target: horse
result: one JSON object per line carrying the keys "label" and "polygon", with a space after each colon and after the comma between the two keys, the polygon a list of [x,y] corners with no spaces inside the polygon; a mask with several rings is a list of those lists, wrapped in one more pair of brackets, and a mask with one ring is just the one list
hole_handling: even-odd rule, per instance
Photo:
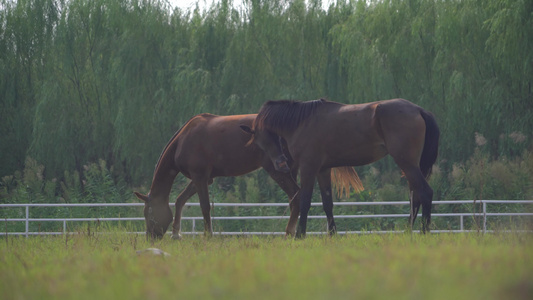
{"label": "horse", "polygon": [[[239,176],[253,171],[262,167],[290,198],[290,217],[286,229],[286,235],[295,236],[299,210],[299,188],[295,180],[296,174],[289,169],[290,161],[285,159],[287,169],[284,173],[276,171],[270,160],[259,147],[252,145],[247,145],[250,135],[241,131],[238,126],[251,126],[256,117],[255,114],[224,116],[203,113],[193,117],[182,126],[173,136],[164,148],[156,164],[150,190],[147,195],[136,192],[133,193],[145,203],[144,210],[147,238],[162,238],[171,222],[173,217],[169,204],[169,197],[172,185],[177,175],[181,173],[191,180],[186,187],[179,195],[176,200],[174,221],[172,227],[172,239],[181,239],[181,216],[184,203],[197,192],[204,220],[204,232],[211,236],[213,231],[211,222],[208,186],[213,182],[213,178],[221,176]],[[348,170],[340,169],[339,187],[345,187],[355,175]]]}
{"label": "horse", "polygon": [[[433,115],[422,108],[404,99],[393,99],[361,104],[348,105],[322,99],[304,102],[289,100],[268,101],[263,104],[252,126],[241,126],[242,130],[253,135],[248,143],[257,145],[269,156],[277,170],[288,172],[286,165],[286,155],[280,151],[280,143],[284,143],[294,162],[294,167],[300,170],[300,217],[296,237],[304,237],[314,184],[317,179],[320,186],[330,183],[330,168],[342,166],[360,166],[372,163],[390,154],[408,180],[410,192],[410,211],[409,224],[412,229],[421,204],[422,206],[422,232],[429,232],[433,191],[427,181],[437,157],[440,131]],[[326,214],[330,232],[336,230],[332,210],[328,207]],[[320,192],[322,197],[331,197],[331,193]]]}

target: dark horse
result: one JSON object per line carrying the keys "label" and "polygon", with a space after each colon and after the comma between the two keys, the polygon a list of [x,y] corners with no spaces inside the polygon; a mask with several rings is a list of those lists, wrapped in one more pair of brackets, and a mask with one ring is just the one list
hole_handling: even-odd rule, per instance
{"label": "dark horse", "polygon": [[[254,145],[246,146],[251,136],[239,129],[240,125],[251,127],[256,115],[217,116],[210,114],[200,114],[192,118],[180,129],[173,136],[163,150],[156,165],[150,192],[146,195],[135,192],[136,196],[145,202],[144,213],[148,236],[152,238],[162,238],[173,218],[169,203],[169,196],[175,177],[180,173],[192,180],[176,199],[176,209],[172,232],[173,239],[180,239],[181,212],[187,200],[196,193],[198,193],[206,234],[212,234],[208,188],[214,177],[225,176],[239,176],[263,167],[291,199],[290,205],[291,209],[290,217],[286,230],[287,235],[295,235],[299,211],[298,196],[299,188],[294,179],[296,170],[292,173],[277,172],[269,159],[260,148]],[[349,170],[340,169],[344,177],[339,180],[349,180],[350,176],[355,176]],[[341,181],[344,186],[347,184]]]}
{"label": "dark horse", "polygon": [[[414,224],[420,205],[422,205],[422,232],[429,231],[433,191],[427,182],[438,153],[439,130],[436,122],[431,113],[404,99],[395,99],[355,105],[346,105],[321,99],[313,101],[303,102],[286,100],[266,102],[262,107],[252,127],[241,126],[242,130],[254,134],[250,143],[258,145],[270,157],[277,169],[288,172],[283,161],[287,158],[281,151],[280,140],[286,142],[288,151],[300,173],[300,217],[297,236],[304,236],[314,183],[317,178],[319,185],[327,184],[330,180],[330,168],[342,166],[359,166],[368,164],[378,160],[389,154],[404,173],[409,183],[411,208],[410,213],[410,226]],[[326,211],[329,231],[335,230],[332,211]],[[331,193],[322,193],[322,197],[331,197]]]}

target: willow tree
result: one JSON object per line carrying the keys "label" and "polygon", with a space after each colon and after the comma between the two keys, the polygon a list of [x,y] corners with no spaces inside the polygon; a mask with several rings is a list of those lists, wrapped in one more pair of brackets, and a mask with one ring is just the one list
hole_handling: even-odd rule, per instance
{"label": "willow tree", "polygon": [[21,169],[24,163],[27,150],[31,142],[34,113],[37,99],[36,95],[39,91],[42,78],[47,75],[48,63],[54,54],[52,45],[55,26],[59,17],[59,11],[58,2],[51,0],[40,1],[32,0],[10,1],[4,0],[0,2],[0,102],[0,134],[1,138],[0,147],[0,166],[0,176],[11,174],[16,170]]}
{"label": "willow tree", "polygon": [[438,120],[442,133],[440,156],[445,167],[466,160],[477,148],[475,133],[487,140],[481,149],[493,157],[519,155],[531,145],[533,70],[531,44],[533,40],[533,3],[529,1],[496,0],[438,1],[431,0],[337,1],[324,11],[320,0],[245,0],[243,7],[234,7],[231,0],[220,1],[204,9],[196,8],[190,11],[172,10],[166,1],[136,0],[43,0],[2,1],[0,5],[0,151],[1,175],[7,175],[23,168],[27,155],[45,166],[44,174],[52,177],[61,176],[65,170],[83,172],[84,165],[103,159],[131,183],[137,184],[150,179],[155,161],[168,138],[194,114],[205,112],[220,114],[255,113],[265,100],[286,98],[307,100],[322,97],[345,103],[357,103],[397,97],[406,98],[433,112]]}

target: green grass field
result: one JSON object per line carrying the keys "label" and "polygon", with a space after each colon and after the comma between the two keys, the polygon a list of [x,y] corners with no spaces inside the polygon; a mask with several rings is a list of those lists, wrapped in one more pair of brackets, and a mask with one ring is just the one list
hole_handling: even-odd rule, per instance
{"label": "green grass field", "polygon": [[[306,299],[533,299],[533,236],[529,234],[507,233],[484,235],[473,234],[389,235],[355,235],[334,237],[310,236],[304,240],[293,240],[280,237],[186,237],[181,241],[174,241],[167,237],[152,245],[141,236],[123,234],[116,230],[95,234],[82,233],[68,236],[26,237],[8,237],[0,240],[0,294],[2,299]],[[157,247],[171,254],[167,257],[144,254],[138,255],[135,250]]]}

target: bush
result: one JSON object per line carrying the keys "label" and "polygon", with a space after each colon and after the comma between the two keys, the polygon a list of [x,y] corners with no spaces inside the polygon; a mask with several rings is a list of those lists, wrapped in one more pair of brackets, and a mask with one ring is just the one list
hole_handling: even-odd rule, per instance
{"label": "bush", "polygon": [[[46,169],[34,159],[28,157],[23,171],[2,178],[0,193],[2,203],[112,203],[137,201],[129,192],[133,189],[125,185],[119,177],[113,175],[113,166],[107,166],[103,160],[85,165],[83,173],[65,171],[63,179],[46,178]],[[434,204],[438,204],[438,200],[465,200],[510,199],[525,200],[533,198],[533,153],[526,151],[514,160],[505,157],[493,158],[479,148],[465,163],[454,163],[448,172],[435,165],[430,183],[434,191]],[[288,203],[286,195],[264,171],[260,170],[240,177],[230,178],[217,178],[210,188],[210,200],[215,203],[219,202],[273,202]],[[361,179],[365,186],[365,190],[359,193],[352,193],[348,199],[335,199],[335,201],[358,201],[363,202],[408,201],[408,186],[398,169],[389,171],[378,164],[360,169]],[[50,208],[32,208],[30,217],[39,218],[64,217],[91,217],[142,216],[141,208]],[[403,218],[396,219],[378,219],[336,220],[339,230],[388,230],[407,227],[407,220]],[[216,230],[233,231],[278,231],[285,226],[278,221],[267,222],[257,221],[227,221],[215,223]],[[335,215],[352,214],[409,214],[409,209],[405,206],[373,206],[359,207],[337,206],[334,211]],[[254,215],[288,215],[288,207],[262,208],[242,208],[230,207],[216,208],[212,211],[213,215],[245,216]],[[479,212],[481,209],[479,205],[434,205],[434,212]],[[459,220],[433,218],[433,228],[446,229],[459,229]],[[511,212],[529,211],[531,207],[511,205],[499,205],[495,207],[490,207],[490,211]],[[189,181],[182,176],[178,176],[171,195],[172,202]],[[22,209],[3,209],[3,215],[7,218],[19,218],[25,215]],[[45,223],[31,225],[37,227],[29,230],[58,230],[58,223]],[[507,218],[494,218],[493,223],[499,226],[509,226],[520,221]],[[309,230],[322,230],[325,225],[324,220],[310,220]],[[198,216],[202,213],[197,206],[184,210],[183,216]],[[467,228],[480,228],[480,221],[471,218],[464,221]],[[310,214],[323,215],[322,207],[312,207]],[[320,202],[320,194],[317,185],[313,197],[312,202]],[[198,231],[204,226],[197,224]],[[196,196],[189,201],[198,201]]]}

